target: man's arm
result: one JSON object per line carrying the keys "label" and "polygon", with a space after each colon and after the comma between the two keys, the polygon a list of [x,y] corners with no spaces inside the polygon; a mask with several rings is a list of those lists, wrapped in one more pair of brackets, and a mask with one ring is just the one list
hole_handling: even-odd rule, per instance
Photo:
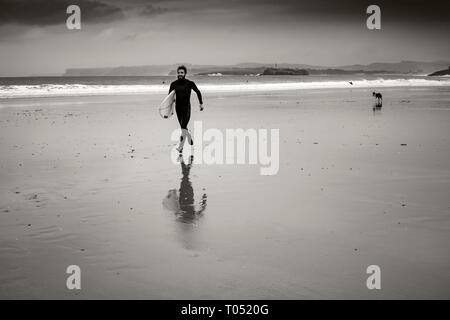
{"label": "man's arm", "polygon": [[192,86],[192,90],[194,90],[196,92],[200,105],[204,104],[203,103],[202,96],[200,91],[197,87],[195,83],[191,81]]}
{"label": "man's arm", "polygon": [[169,92],[168,91],[169,95],[171,91],[174,90],[173,81],[170,85]]}

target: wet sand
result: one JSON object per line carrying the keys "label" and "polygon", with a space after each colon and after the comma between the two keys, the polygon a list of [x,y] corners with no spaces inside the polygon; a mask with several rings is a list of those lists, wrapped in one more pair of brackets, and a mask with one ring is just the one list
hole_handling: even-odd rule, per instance
{"label": "wet sand", "polygon": [[[280,169],[276,176],[261,176],[256,165],[172,164],[170,134],[176,126],[176,119],[160,120],[156,107],[162,95],[132,95],[1,100],[0,113],[0,298],[125,299],[361,299],[450,299],[450,196],[450,89],[444,88],[383,88],[384,107],[373,111],[372,89],[338,89],[289,91],[247,94],[209,93],[204,97],[206,110],[194,114],[192,120],[202,119],[204,128],[280,128]],[[81,291],[66,289],[66,267],[73,264],[81,266]],[[366,286],[366,267],[373,264],[381,266],[381,290],[368,290]],[[185,203],[165,199],[178,191]]]}

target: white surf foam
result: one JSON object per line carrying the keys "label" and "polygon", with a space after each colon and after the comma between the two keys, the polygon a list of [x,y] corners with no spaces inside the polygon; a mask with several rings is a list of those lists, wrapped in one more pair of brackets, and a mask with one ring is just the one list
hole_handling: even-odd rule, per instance
{"label": "white surf foam", "polygon": [[[227,84],[198,84],[200,90],[207,92],[248,92],[290,90],[315,89],[344,88],[368,88],[391,87],[423,87],[450,86],[450,79],[441,79],[437,80],[425,79],[378,79],[374,80],[361,80],[353,81],[353,86],[347,81],[327,81],[266,83],[262,82]],[[156,93],[158,94],[167,93],[168,89],[168,85],[97,85],[71,84],[43,84],[41,85],[20,85],[0,86],[0,99],[11,98],[44,97],[67,96],[113,95],[122,94],[149,94]]]}

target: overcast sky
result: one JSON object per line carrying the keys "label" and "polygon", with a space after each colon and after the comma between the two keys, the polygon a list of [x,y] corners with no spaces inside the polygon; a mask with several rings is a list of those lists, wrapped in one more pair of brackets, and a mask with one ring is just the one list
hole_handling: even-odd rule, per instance
{"label": "overcast sky", "polygon": [[[200,64],[230,64],[242,62],[293,63],[334,66],[347,64],[409,60],[431,61],[436,60],[449,60],[450,46],[448,39],[450,24],[447,1],[435,0],[397,0],[393,1],[337,0],[167,0],[163,1],[147,0],[0,0],[0,76],[8,76],[63,73],[66,68],[81,67],[99,67],[159,64],[169,64],[182,62]],[[66,25],[66,7],[74,3],[81,7],[82,30],[67,30]],[[371,4],[378,4],[381,8],[381,30],[367,30],[366,25],[366,7]]]}

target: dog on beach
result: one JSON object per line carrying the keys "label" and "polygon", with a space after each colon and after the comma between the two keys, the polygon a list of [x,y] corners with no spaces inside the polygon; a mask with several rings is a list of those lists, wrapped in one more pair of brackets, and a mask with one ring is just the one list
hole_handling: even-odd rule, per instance
{"label": "dog on beach", "polygon": [[373,95],[376,99],[378,104],[382,104],[382,94],[380,93],[373,92]]}

